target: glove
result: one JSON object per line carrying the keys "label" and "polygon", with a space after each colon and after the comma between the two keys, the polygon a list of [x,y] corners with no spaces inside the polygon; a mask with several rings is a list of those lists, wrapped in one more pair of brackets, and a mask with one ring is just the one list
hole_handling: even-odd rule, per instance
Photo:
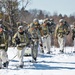
{"label": "glove", "polygon": [[65,35],[67,35],[71,32],[69,31],[65,33],[67,34]]}
{"label": "glove", "polygon": [[28,39],[31,40],[31,38]]}
{"label": "glove", "polygon": [[20,40],[17,36],[15,39],[16,44],[20,44]]}
{"label": "glove", "polygon": [[75,37],[73,36],[72,35],[72,39],[73,41]]}
{"label": "glove", "polygon": [[43,47],[42,43],[40,43],[40,46]]}

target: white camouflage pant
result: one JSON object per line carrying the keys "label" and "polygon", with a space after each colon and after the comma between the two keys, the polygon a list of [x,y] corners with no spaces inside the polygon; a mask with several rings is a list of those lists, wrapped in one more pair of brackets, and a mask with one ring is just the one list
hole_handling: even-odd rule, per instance
{"label": "white camouflage pant", "polygon": [[8,61],[8,56],[6,51],[5,53],[5,50],[0,49],[0,67],[2,67],[2,63],[6,63],[4,62]]}
{"label": "white camouflage pant", "polygon": [[66,37],[64,36],[65,37],[60,38],[62,37],[58,37],[58,41],[60,49],[60,50],[64,50],[65,43],[66,41]]}
{"label": "white camouflage pant", "polygon": [[19,61],[19,65],[23,65],[23,56],[25,52],[26,47],[25,46],[22,50],[18,50],[18,55]]}
{"label": "white camouflage pant", "polygon": [[43,48],[45,52],[49,52],[51,48],[51,36],[49,34],[47,37],[43,37]]}

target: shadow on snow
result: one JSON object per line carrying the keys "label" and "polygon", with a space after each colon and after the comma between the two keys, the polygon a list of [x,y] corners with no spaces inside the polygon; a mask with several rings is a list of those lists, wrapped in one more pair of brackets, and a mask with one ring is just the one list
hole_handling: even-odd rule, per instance
{"label": "shadow on snow", "polygon": [[71,67],[67,67],[55,66],[51,66],[43,64],[38,64],[34,63],[33,65],[30,65],[30,67],[26,67],[26,66],[22,69],[28,69],[41,70],[59,70],[64,69],[75,70],[75,68]]}

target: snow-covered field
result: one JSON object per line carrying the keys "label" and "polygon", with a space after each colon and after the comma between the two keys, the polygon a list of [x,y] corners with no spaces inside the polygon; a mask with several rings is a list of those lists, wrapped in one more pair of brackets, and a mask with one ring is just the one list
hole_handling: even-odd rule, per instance
{"label": "snow-covered field", "polygon": [[17,49],[15,48],[10,48],[8,49],[8,53],[10,61],[8,69],[0,69],[0,75],[75,75],[75,54],[71,52],[75,49],[72,47],[65,47],[65,53],[64,54],[60,54],[59,51],[59,49],[57,48],[52,47],[51,51],[52,49],[52,54],[48,55],[50,54],[41,54],[40,51],[37,59],[37,63],[34,63],[28,62],[32,59],[31,56],[27,57],[24,57],[24,68],[22,69],[18,68],[17,70],[16,65],[18,65],[18,59],[16,56],[13,60],[12,58],[16,55],[17,51]]}

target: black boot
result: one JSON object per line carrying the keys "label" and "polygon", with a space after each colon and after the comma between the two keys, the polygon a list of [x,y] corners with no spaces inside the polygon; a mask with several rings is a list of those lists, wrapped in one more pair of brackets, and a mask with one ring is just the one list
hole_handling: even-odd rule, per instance
{"label": "black boot", "polygon": [[23,65],[19,65],[20,68],[23,68]]}
{"label": "black boot", "polygon": [[36,61],[36,58],[33,59]]}
{"label": "black boot", "polygon": [[4,67],[8,67],[9,63],[8,61],[4,63],[3,64]]}
{"label": "black boot", "polygon": [[32,63],[36,63],[36,58],[33,58],[32,61]]}
{"label": "black boot", "polygon": [[64,53],[64,50],[60,50],[61,53]]}

